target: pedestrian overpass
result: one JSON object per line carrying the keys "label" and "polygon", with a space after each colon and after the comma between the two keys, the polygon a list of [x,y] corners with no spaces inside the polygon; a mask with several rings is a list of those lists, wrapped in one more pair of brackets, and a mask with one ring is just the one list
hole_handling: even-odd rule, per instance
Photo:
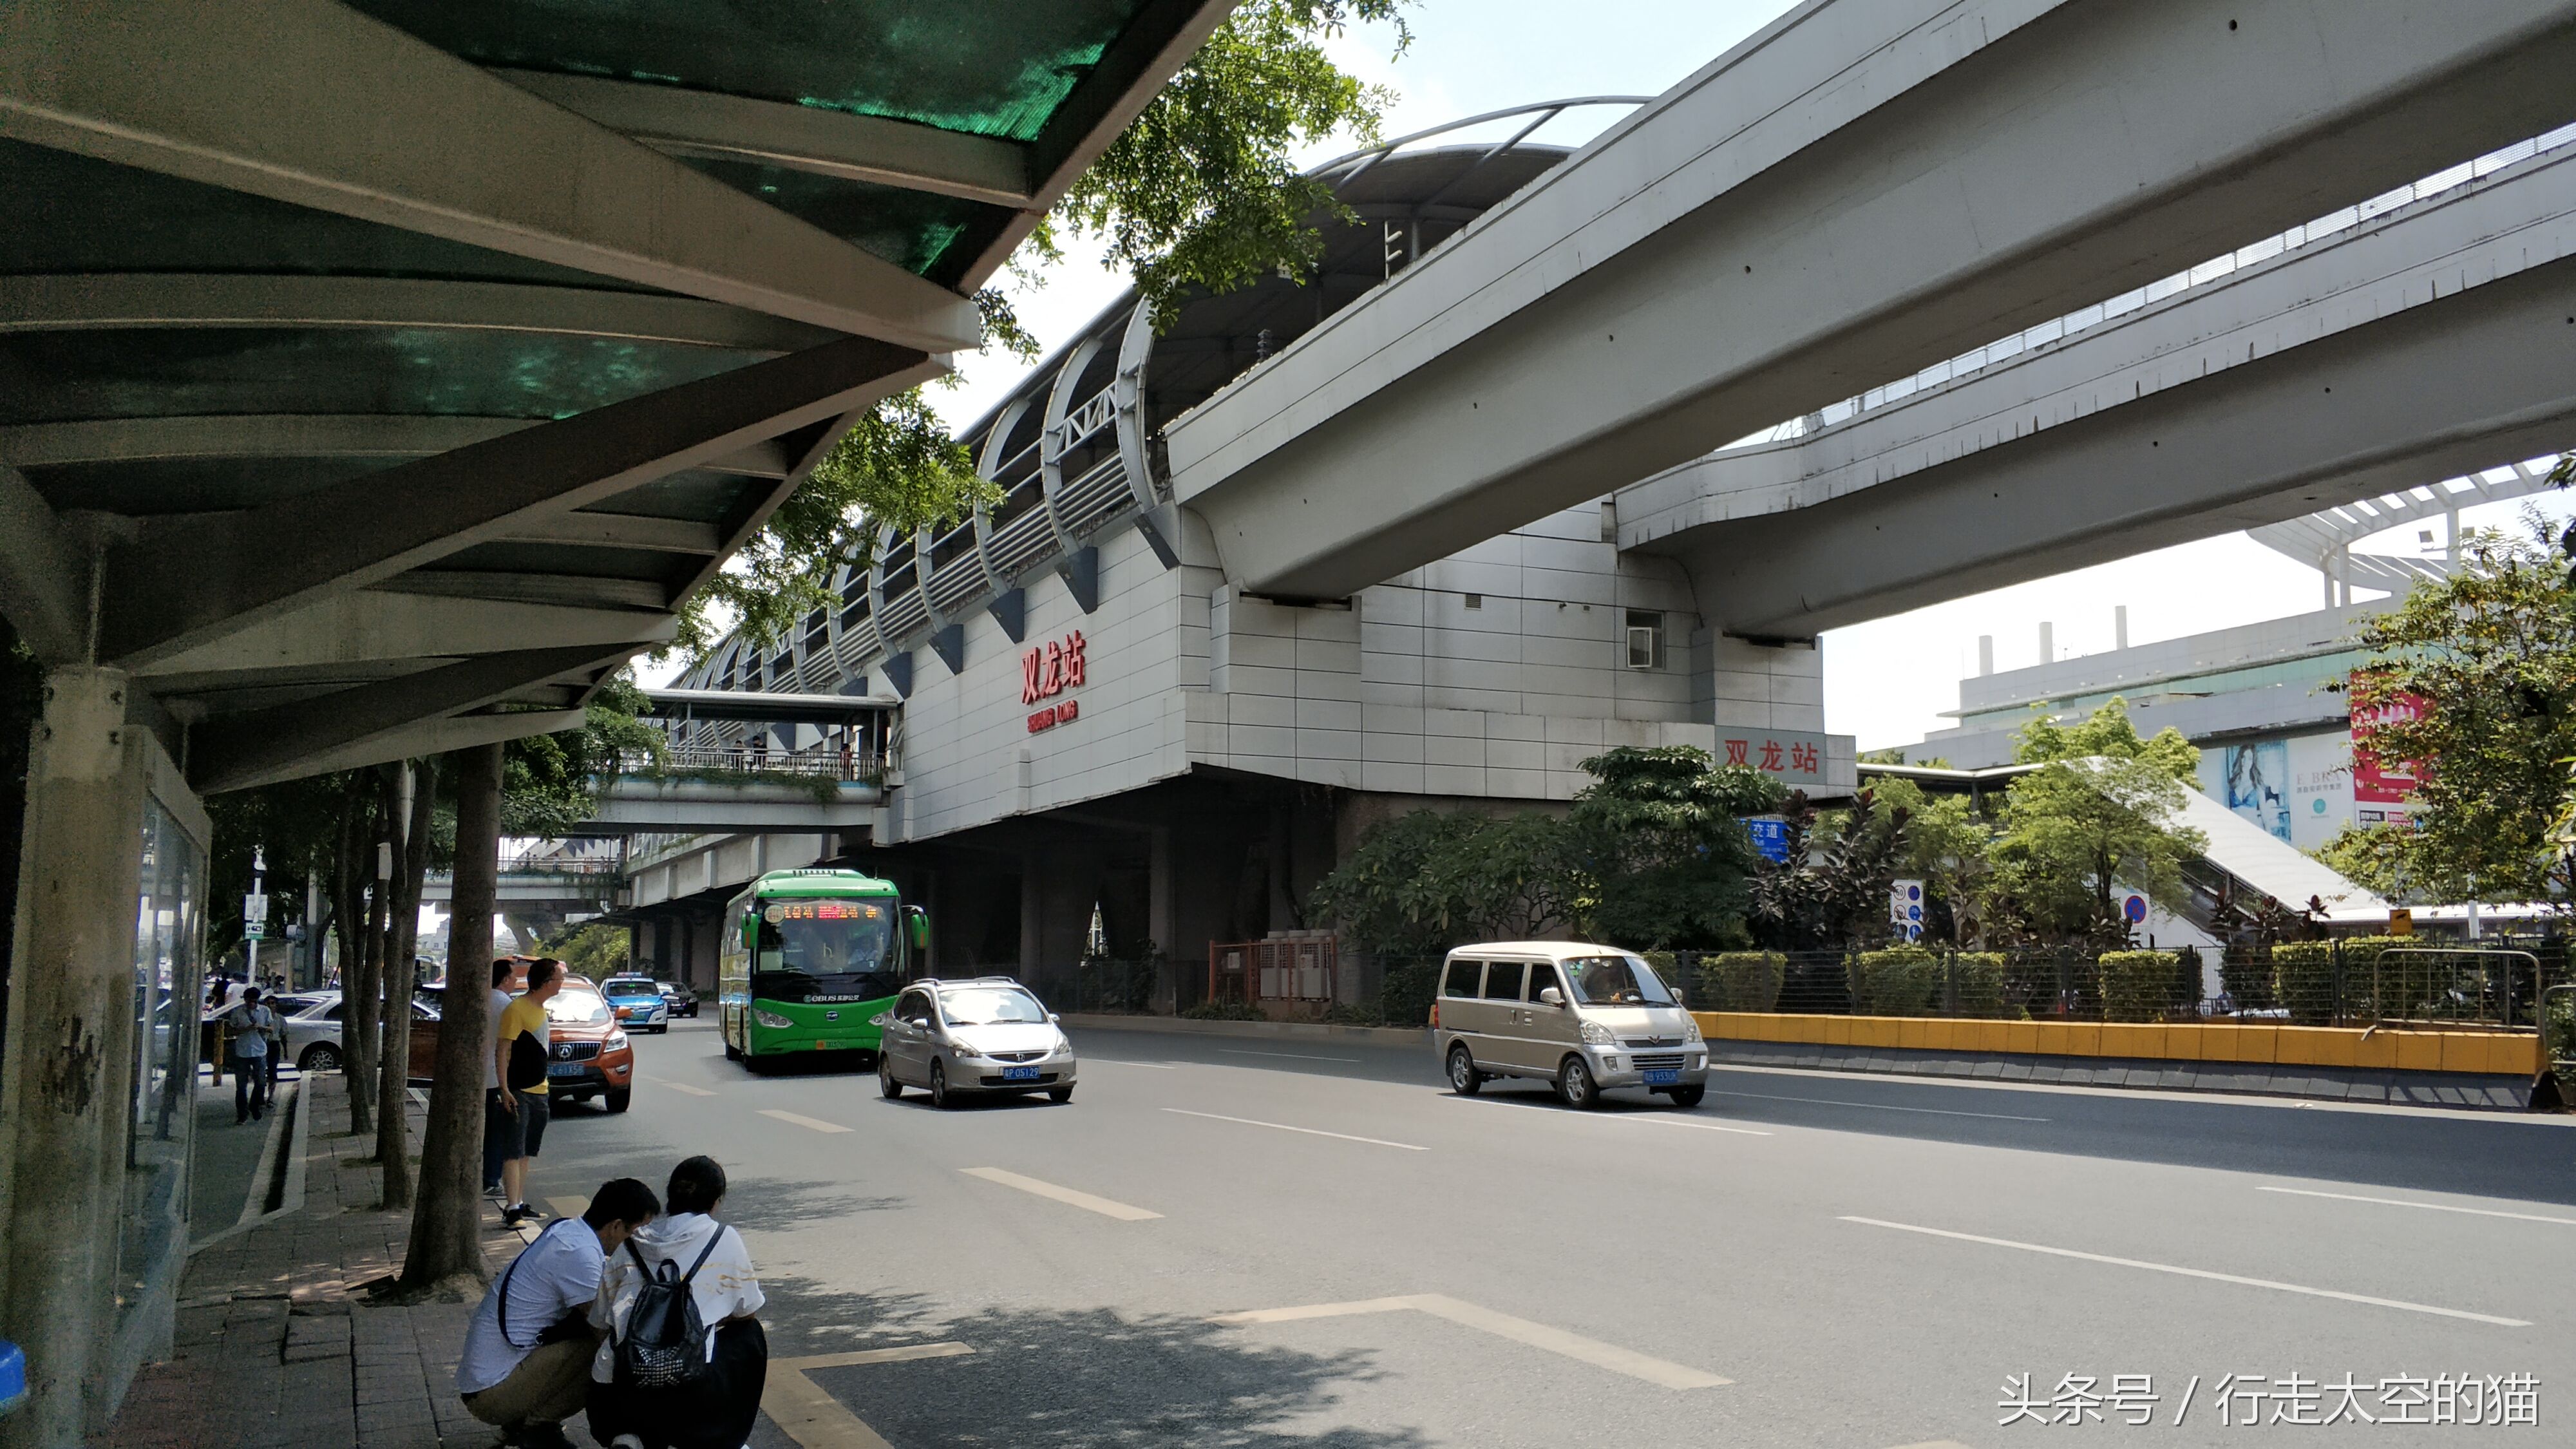
{"label": "pedestrian overpass", "polygon": [[2576,60],[2576,2],[2537,0],[2432,9],[2389,0],[2318,6],[2180,0],[1833,0],[1800,7],[1607,132],[1577,155],[1167,428],[1173,498],[1204,520],[1228,577],[1250,593],[1331,600],[1874,386],[2576,118],[2576,97],[2557,81]]}

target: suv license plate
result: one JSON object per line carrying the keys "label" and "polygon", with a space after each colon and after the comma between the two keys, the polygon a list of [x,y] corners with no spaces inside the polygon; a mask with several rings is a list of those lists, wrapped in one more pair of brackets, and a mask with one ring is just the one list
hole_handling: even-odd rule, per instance
{"label": "suv license plate", "polygon": [[1645,1085],[1653,1086],[1678,1085],[1681,1073],[1676,1069],[1650,1069],[1643,1073]]}
{"label": "suv license plate", "polygon": [[1041,1073],[1036,1066],[1006,1066],[1002,1074],[1005,1081],[1037,1081]]}
{"label": "suv license plate", "polygon": [[586,1068],[579,1064],[557,1063],[548,1065],[548,1078],[564,1078],[579,1077],[585,1074]]}

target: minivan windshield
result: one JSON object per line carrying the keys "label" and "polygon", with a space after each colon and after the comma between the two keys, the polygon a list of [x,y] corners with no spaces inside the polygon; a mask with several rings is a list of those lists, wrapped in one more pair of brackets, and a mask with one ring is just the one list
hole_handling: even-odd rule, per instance
{"label": "minivan windshield", "polygon": [[1021,1023],[1035,1024],[1047,1021],[1047,1013],[1037,1000],[1022,989],[1011,987],[964,987],[940,992],[941,1009],[950,1026]]}
{"label": "minivan windshield", "polygon": [[1648,964],[1638,957],[1623,955],[1569,958],[1563,963],[1576,1003],[1594,1005],[1676,1005],[1673,997]]}

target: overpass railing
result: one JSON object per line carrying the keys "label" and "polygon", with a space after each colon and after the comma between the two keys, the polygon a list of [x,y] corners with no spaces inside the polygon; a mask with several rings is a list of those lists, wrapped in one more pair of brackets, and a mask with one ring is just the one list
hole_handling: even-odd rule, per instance
{"label": "overpass railing", "polygon": [[619,774],[648,778],[779,779],[801,781],[878,782],[883,778],[886,762],[882,753],[852,750],[788,752],[735,746],[667,748],[658,758],[640,752],[620,757]]}

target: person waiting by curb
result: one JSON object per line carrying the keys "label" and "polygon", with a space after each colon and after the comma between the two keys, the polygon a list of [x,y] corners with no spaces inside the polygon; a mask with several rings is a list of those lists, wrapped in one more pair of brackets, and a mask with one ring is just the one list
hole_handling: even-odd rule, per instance
{"label": "person waiting by curb", "polygon": [[497,1101],[518,1122],[517,1155],[502,1166],[504,1194],[503,1222],[511,1227],[542,1215],[527,1203],[527,1177],[540,1148],[550,1114],[547,1077],[551,1030],[546,1005],[561,990],[563,962],[543,957],[529,964],[527,990],[502,1012],[495,1040],[495,1068],[500,1080]]}
{"label": "person waiting by curb", "polygon": [[259,987],[245,989],[240,1003],[228,1012],[232,1033],[229,1047],[235,1070],[237,1126],[266,1116],[270,1099],[272,1075],[268,1063],[272,1037],[278,1029],[278,1019],[274,1011],[263,1004]]}
{"label": "person waiting by curb", "polygon": [[485,1194],[506,1207],[509,1201],[503,1174],[506,1165],[520,1157],[523,1141],[518,1113],[501,1108],[499,1097],[502,1080],[498,1030],[512,999],[506,990],[514,964],[506,958],[493,961],[489,1018],[492,1036],[484,1065],[486,1107],[482,1173]]}
{"label": "person waiting by curb", "polygon": [[647,1184],[622,1177],[603,1183],[580,1218],[553,1222],[520,1252],[476,1307],[460,1357],[455,1381],[466,1408],[477,1420],[503,1428],[506,1443],[524,1449],[564,1449],[571,1444],[560,1424],[583,1406],[597,1338],[589,1318],[607,1258],[658,1215],[661,1206]]}
{"label": "person waiting by curb", "polygon": [[764,1329],[756,1316],[766,1301],[739,1232],[713,1217],[728,1188],[723,1168],[711,1158],[697,1155],[677,1165],[666,1186],[667,1217],[634,1236],[605,1266],[590,1320],[599,1337],[590,1375],[589,1422],[593,1436],[611,1449],[733,1449],[748,1442],[764,1392],[768,1354]]}

